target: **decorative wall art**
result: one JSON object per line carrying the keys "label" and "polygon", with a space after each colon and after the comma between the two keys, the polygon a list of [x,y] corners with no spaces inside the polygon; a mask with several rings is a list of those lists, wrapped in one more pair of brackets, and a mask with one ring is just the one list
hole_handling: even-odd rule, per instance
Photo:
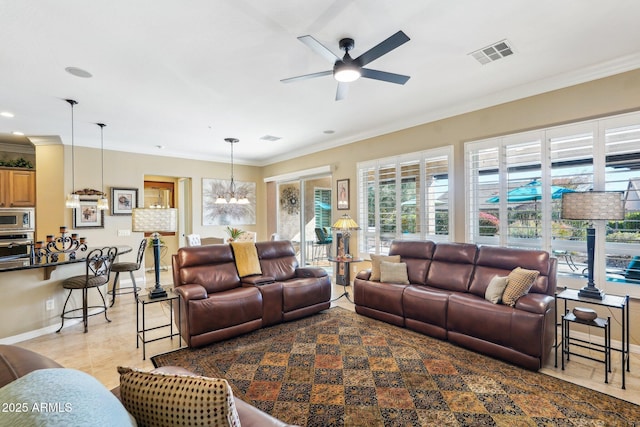
{"label": "decorative wall art", "polygon": [[132,210],[138,207],[138,189],[132,188],[119,188],[111,187],[111,215],[132,215]]}
{"label": "decorative wall art", "polygon": [[97,205],[98,200],[92,200],[80,199],[80,208],[73,208],[73,229],[104,228],[104,210],[98,210]]}
{"label": "decorative wall art", "polygon": [[293,186],[287,186],[282,188],[281,192],[280,207],[290,215],[295,215],[299,213],[300,209],[300,193],[298,188]]}
{"label": "decorative wall art", "polygon": [[250,182],[234,181],[235,189],[235,193],[241,195],[246,195],[250,204],[216,204],[215,202],[219,195],[227,194],[231,184],[231,180],[202,178],[202,195],[203,225],[252,225],[256,223],[256,186],[255,182]]}
{"label": "decorative wall art", "polygon": [[337,180],[337,210],[347,210],[350,208],[349,197],[349,179],[344,179],[340,180]]}

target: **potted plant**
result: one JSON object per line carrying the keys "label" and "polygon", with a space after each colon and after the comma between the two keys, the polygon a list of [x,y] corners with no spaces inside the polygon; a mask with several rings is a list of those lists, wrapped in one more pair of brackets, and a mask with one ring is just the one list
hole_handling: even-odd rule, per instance
{"label": "potted plant", "polygon": [[229,236],[228,242],[232,242],[234,241],[238,238],[244,233],[244,230],[238,228],[226,226],[226,231]]}

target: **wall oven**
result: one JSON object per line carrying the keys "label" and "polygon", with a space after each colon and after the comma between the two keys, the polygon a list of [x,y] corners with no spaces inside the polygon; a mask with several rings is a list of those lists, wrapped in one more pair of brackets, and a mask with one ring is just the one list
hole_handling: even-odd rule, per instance
{"label": "wall oven", "polygon": [[5,209],[0,209],[0,268],[15,267],[25,265],[29,265],[30,250],[34,240],[35,216],[34,209],[30,208],[7,208]]}

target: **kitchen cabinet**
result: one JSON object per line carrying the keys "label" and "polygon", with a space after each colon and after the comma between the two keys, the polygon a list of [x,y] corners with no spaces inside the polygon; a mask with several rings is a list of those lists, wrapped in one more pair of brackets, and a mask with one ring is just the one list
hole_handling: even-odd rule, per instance
{"label": "kitchen cabinet", "polygon": [[0,169],[0,207],[35,207],[36,201],[35,171],[31,170],[15,169]]}

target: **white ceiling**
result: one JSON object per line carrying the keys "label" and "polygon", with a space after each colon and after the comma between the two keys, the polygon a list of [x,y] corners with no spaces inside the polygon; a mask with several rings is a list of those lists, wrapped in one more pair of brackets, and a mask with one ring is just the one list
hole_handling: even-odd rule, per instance
{"label": "white ceiling", "polygon": [[[262,165],[450,116],[640,67],[640,0],[309,0],[55,0],[0,0],[0,110],[15,113],[15,118],[0,117],[0,133],[23,132],[28,136],[59,136],[66,145],[71,143],[70,109],[64,98],[75,98],[75,145],[100,147],[100,131],[95,122],[105,122],[105,149],[190,158],[229,161],[229,146],[222,139],[236,136],[235,159],[240,163]],[[412,76],[403,86],[363,78],[350,84],[347,100],[335,102],[336,81],[330,76],[287,84],[280,83],[283,78],[332,69],[332,64],[296,39],[308,33],[340,56],[338,40],[345,37],[355,38],[354,58],[401,29],[412,39],[367,67]],[[505,38],[511,43],[516,54],[483,66],[467,54]],[[65,67],[77,67],[92,73],[92,78],[78,78],[66,72]],[[274,142],[259,140],[264,134],[283,138]]]}

